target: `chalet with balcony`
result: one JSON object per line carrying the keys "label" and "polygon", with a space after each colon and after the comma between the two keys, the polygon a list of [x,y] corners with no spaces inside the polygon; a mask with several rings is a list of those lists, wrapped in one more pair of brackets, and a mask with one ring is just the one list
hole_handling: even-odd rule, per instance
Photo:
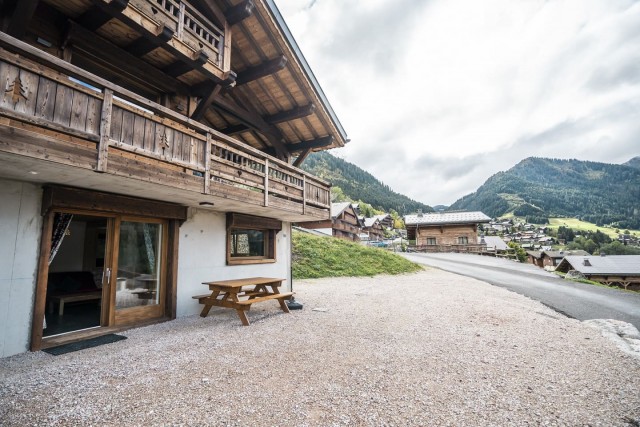
{"label": "chalet with balcony", "polygon": [[404,217],[408,238],[415,241],[410,250],[432,252],[483,252],[487,245],[478,243],[478,224],[489,223],[490,218],[481,212],[441,212],[424,214],[420,212],[414,215],[408,215]]}
{"label": "chalet with balcony", "polygon": [[340,203],[331,203],[331,219],[319,221],[307,222],[299,224],[302,227],[318,231],[326,235],[353,241],[359,241],[361,230],[363,224],[359,219],[356,211],[353,205],[349,202],[344,202]]}
{"label": "chalet with balcony", "polygon": [[343,146],[348,138],[273,0],[7,0],[0,3],[0,194],[2,198],[0,241],[5,242],[0,263],[4,305],[0,309],[0,357],[200,312],[200,305],[191,297],[206,290],[201,282],[257,276],[282,277],[290,287],[291,223],[331,220],[330,184],[297,168],[310,152]]}
{"label": "chalet with balcony", "polygon": [[362,233],[368,235],[368,241],[379,241],[383,240],[384,236],[384,232],[383,227],[380,221],[376,216],[371,218],[364,218],[363,222]]}

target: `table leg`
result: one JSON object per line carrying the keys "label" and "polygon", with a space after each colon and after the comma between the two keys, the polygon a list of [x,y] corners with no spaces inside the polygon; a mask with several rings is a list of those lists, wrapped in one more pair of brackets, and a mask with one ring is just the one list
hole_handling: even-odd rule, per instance
{"label": "table leg", "polygon": [[[290,311],[284,300],[285,299],[277,299],[283,312],[288,313],[290,313]],[[275,294],[280,294],[278,286],[271,285],[272,292]]]}
{"label": "table leg", "polygon": [[[211,304],[207,304],[205,301],[205,304],[201,312],[200,316],[205,318],[208,314],[213,305]],[[220,292],[221,291],[213,291],[210,297],[214,301],[218,296]]]}
{"label": "table leg", "polygon": [[241,309],[236,309],[237,313],[240,318],[241,322],[242,322],[243,326],[249,326],[250,324],[245,310]]}

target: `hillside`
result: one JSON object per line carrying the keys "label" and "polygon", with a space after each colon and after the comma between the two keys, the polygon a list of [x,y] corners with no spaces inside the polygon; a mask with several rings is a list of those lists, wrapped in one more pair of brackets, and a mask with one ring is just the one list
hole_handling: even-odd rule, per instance
{"label": "hillside", "polygon": [[632,167],[636,168],[640,168],[640,156],[636,156],[623,164],[623,165]]}
{"label": "hillside", "polygon": [[397,274],[414,272],[422,270],[422,267],[392,252],[381,249],[364,246],[357,243],[331,237],[323,237],[315,236],[294,230],[292,235],[293,249],[293,256],[292,273],[294,279],[330,277],[342,277],[373,276],[379,274]]}
{"label": "hillside", "polygon": [[601,225],[609,224],[621,228],[640,228],[640,169],[628,166],[575,160],[565,160],[538,158],[527,158],[505,172],[499,172],[488,179],[477,191],[458,200],[449,209],[480,210],[493,217],[497,217],[510,214],[532,218],[553,217],[575,217]]}
{"label": "hillside", "polygon": [[370,204],[377,209],[388,212],[392,209],[402,215],[414,212],[421,208],[423,212],[430,212],[434,210],[427,205],[413,200],[404,195],[397,193],[370,174],[357,166],[344,160],[338,158],[326,152],[311,153],[300,167],[304,170],[330,182],[334,186],[340,187],[346,196],[355,201],[360,200]]}

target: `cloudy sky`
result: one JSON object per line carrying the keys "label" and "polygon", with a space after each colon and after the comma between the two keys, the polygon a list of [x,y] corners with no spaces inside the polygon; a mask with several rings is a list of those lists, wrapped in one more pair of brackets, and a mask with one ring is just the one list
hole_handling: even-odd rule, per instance
{"label": "cloudy sky", "polygon": [[569,1],[519,0],[275,0],[351,140],[347,147],[330,152],[367,170],[399,192],[431,205],[448,204],[473,191],[493,174],[508,169],[527,156],[565,158],[620,163],[640,154],[640,2],[623,0],[581,0]]}

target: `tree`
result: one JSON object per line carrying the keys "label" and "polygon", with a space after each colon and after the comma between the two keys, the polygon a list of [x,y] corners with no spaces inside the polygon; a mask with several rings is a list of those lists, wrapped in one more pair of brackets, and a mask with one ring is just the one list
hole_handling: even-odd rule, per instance
{"label": "tree", "polygon": [[520,263],[521,262],[525,262],[527,258],[527,254],[525,250],[518,244],[514,242],[508,242],[509,247],[514,249],[515,251],[516,256]]}

